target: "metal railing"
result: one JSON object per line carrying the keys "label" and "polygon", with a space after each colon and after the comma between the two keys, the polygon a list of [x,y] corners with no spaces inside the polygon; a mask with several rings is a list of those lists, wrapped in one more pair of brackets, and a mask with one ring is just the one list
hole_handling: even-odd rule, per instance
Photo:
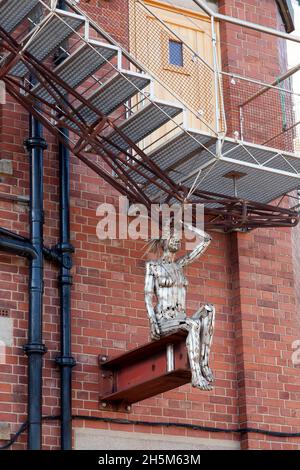
{"label": "metal railing", "polygon": [[228,118],[228,136],[239,140],[269,147],[285,152],[300,154],[300,94],[295,92],[293,85],[295,81],[300,82],[300,67],[298,65],[269,84],[222,71],[225,94],[225,107]]}

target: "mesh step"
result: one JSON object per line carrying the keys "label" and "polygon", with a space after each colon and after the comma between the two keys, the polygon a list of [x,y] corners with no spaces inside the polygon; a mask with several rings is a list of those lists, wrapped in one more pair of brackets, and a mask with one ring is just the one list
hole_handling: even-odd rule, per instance
{"label": "mesh step", "polygon": [[[208,135],[199,133],[192,135],[192,132],[189,134],[183,131],[172,138],[155,150],[149,155],[159,166],[165,170],[172,168],[178,167],[191,160],[192,155],[197,159],[198,155],[206,154],[206,149],[207,145],[214,145],[215,139]],[[211,153],[206,156],[211,159]],[[193,163],[192,168],[194,168],[195,163]]]}
{"label": "mesh step", "polygon": [[[112,57],[116,56],[119,48],[109,45],[90,40],[88,45],[85,43],[56,68],[54,70],[55,75],[68,84],[71,88],[76,88],[95,72],[100,69],[103,64],[107,63]],[[55,101],[49,94],[45,88],[41,85],[37,85],[34,90],[38,96],[52,103]],[[58,89],[63,92],[65,90],[61,87]],[[93,46],[91,48],[89,44]]]}
{"label": "mesh step", "polygon": [[[209,162],[214,157],[206,149],[214,146],[216,139],[210,135],[198,133],[194,135],[190,135],[186,132],[180,130],[176,135],[169,139],[163,144],[148,155],[158,166],[176,182],[180,182],[184,176],[202,164]],[[142,184],[148,183],[141,175],[136,175],[134,171],[130,171],[130,175],[137,183]],[[153,195],[157,192],[157,187],[154,185],[150,185],[146,193]],[[152,175],[146,171],[147,176]]]}
{"label": "mesh step", "polygon": [[[140,91],[150,84],[151,78],[142,74],[124,71],[122,73],[118,73],[104,84],[95,92],[90,96],[89,101],[95,108],[99,109],[99,111],[107,116],[110,114]],[[100,117],[92,110],[86,106],[83,105],[78,108],[83,119],[90,125]]]}
{"label": "mesh step", "polygon": [[[165,124],[171,119],[174,118],[183,111],[183,108],[162,102],[157,101],[155,102],[151,102],[138,111],[118,127],[124,132],[128,138],[137,143]],[[128,150],[128,145],[116,131],[107,136],[110,140],[113,143],[124,150]],[[116,148],[111,147],[111,151]]]}
{"label": "mesh step", "polygon": [[[81,16],[60,10],[56,10],[60,17],[53,15],[49,20],[49,15],[46,19],[45,25],[38,31],[29,45],[27,51],[40,61],[42,61],[65,40],[69,38],[73,33],[75,31],[85,24],[85,18]],[[27,68],[23,63],[19,63],[12,69],[11,74],[22,78],[27,72]],[[36,27],[24,41],[25,44],[36,31]]]}
{"label": "mesh step", "polygon": [[39,3],[39,0],[2,0],[0,3],[0,25],[3,29],[9,33],[13,31],[28,15]]}

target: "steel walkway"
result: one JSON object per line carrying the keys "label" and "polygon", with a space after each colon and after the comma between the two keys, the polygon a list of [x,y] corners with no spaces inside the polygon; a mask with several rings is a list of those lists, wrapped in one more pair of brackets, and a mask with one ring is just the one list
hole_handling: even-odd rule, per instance
{"label": "steel walkway", "polygon": [[[98,153],[101,144],[110,168],[99,172],[106,180],[125,193],[130,189],[129,196],[151,201],[179,198],[180,188],[189,189],[197,179],[198,189],[234,198],[237,190],[239,198],[265,204],[300,186],[300,157],[277,150],[224,138],[222,152],[218,152],[220,141],[217,134],[210,134],[186,127],[187,109],[177,100],[165,102],[158,99],[154,93],[155,77],[135,60],[100,28],[95,26],[72,1],[67,1],[67,11],[58,10],[52,2],[45,0],[0,0],[0,16],[1,38],[10,46],[2,56],[0,64],[5,73],[4,79],[8,91],[30,110],[30,105],[51,131],[59,134],[59,129],[65,127],[74,132],[69,143],[71,150],[94,169],[93,154]],[[144,140],[152,134],[158,142],[148,148],[144,146]],[[32,70],[37,70],[33,86],[32,82]],[[19,80],[23,88],[18,91],[16,84]],[[33,104],[40,100],[38,108]]]}

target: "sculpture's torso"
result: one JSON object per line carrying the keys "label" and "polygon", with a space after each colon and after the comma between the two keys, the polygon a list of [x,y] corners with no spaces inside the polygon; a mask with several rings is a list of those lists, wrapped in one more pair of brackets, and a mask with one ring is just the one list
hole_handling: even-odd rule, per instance
{"label": "sculpture's torso", "polygon": [[[193,386],[205,391],[212,390],[213,374],[208,363],[213,331],[215,308],[211,305],[201,306],[190,319],[186,314],[186,291],[188,282],[184,274],[184,267],[198,258],[206,249],[210,243],[211,239],[208,234],[187,224],[186,226],[203,238],[193,251],[174,261],[175,254],[180,249],[178,239],[171,237],[162,243],[164,252],[163,257],[157,260],[147,262],[145,284],[145,301],[150,322],[151,336],[152,340],[158,340],[163,336],[184,331],[188,333],[186,342]],[[152,298],[156,296],[156,305]]]}
{"label": "sculpture's torso", "polygon": [[186,290],[188,282],[184,274],[182,266],[175,262],[156,261],[151,263],[151,269],[154,280],[154,286],[157,299],[157,303],[155,307],[155,312],[158,320],[163,320],[176,319],[180,320],[186,318]]}

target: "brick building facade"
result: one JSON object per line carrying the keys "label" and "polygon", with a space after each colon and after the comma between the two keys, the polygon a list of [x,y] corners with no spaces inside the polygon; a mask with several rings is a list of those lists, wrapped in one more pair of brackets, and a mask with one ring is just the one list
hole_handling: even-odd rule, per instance
{"label": "brick building facade", "polygon": [[[117,202],[117,193],[106,183],[93,174],[77,160],[71,159],[71,241],[75,248],[72,299],[72,348],[77,364],[73,372],[74,448],[101,448],[101,440],[128,439],[128,446],[133,446],[144,437],[151,441],[178,442],[178,447],[199,445],[206,448],[279,449],[300,449],[300,438],[277,437],[254,433],[215,433],[169,426],[107,423],[99,420],[80,419],[80,416],[119,418],[139,421],[186,423],[225,429],[253,428],[291,433],[299,432],[300,416],[299,398],[300,390],[299,369],[292,364],[292,343],[299,339],[299,284],[297,276],[300,264],[296,251],[300,229],[258,229],[251,233],[212,233],[213,241],[205,256],[186,270],[189,279],[188,310],[193,312],[201,302],[215,303],[217,315],[211,363],[217,377],[213,392],[199,392],[188,385],[136,404],[130,414],[105,412],[99,409],[99,386],[101,379],[98,363],[98,354],[116,355],[148,341],[149,334],[144,301],[144,241],[119,240],[100,242],[96,235],[96,209],[101,202]],[[0,252],[0,322],[8,335],[5,364],[0,364],[0,440],[15,432],[26,419],[27,387],[27,361],[22,349],[26,341],[28,314],[28,265],[24,259]],[[24,151],[23,142],[28,135],[28,114],[9,97],[7,103],[0,108],[1,130],[1,158],[13,161],[12,174],[0,178],[0,193],[25,197],[11,202],[0,197],[0,225],[23,235],[28,235],[28,157]],[[238,26],[221,23],[221,34],[223,70],[271,82],[281,72],[284,53],[279,53],[278,41],[270,36],[262,39],[260,33],[242,31]],[[59,347],[59,306],[56,268],[45,261],[45,282],[43,334],[48,351],[44,358],[43,381],[43,416],[59,416],[59,372],[55,362]],[[45,154],[45,216],[44,239],[48,246],[54,245],[58,238],[58,172],[57,143],[45,130],[44,135],[49,147]],[[80,6],[124,45],[128,45],[128,0],[92,0]],[[219,4],[219,12],[277,28],[280,21],[277,3],[273,0],[249,0],[242,2],[235,0],[221,0]],[[43,422],[43,449],[59,449],[59,421],[54,419]],[[17,450],[26,448],[26,432],[12,447]],[[226,106],[232,106],[229,98]]]}

